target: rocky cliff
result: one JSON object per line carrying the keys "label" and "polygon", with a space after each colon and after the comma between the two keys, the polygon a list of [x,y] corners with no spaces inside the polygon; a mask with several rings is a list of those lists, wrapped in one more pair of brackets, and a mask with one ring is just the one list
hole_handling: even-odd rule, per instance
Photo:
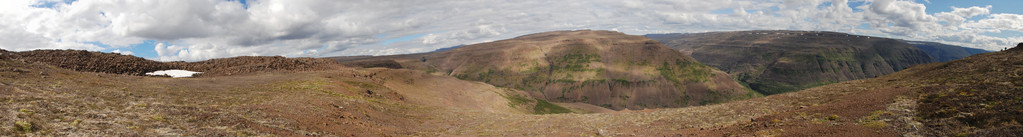
{"label": "rocky cliff", "polygon": [[932,58],[925,52],[904,42],[893,39],[854,35],[834,32],[800,31],[738,31],[736,32],[720,32],[685,34],[663,34],[647,35],[648,37],[659,41],[672,48],[679,50],[708,65],[727,72],[739,80],[748,84],[750,88],[764,94],[774,94],[793,91],[848,80],[874,77],[892,73],[913,65],[934,62]]}

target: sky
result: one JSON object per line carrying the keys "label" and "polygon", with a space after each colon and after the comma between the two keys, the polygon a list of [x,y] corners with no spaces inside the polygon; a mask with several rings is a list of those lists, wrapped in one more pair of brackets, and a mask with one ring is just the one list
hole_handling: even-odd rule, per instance
{"label": "sky", "polygon": [[73,49],[125,54],[161,61],[199,61],[208,59],[238,56],[261,56],[318,57],[362,55],[387,55],[426,52],[447,47],[506,39],[528,34],[560,30],[611,30],[633,35],[660,33],[689,33],[750,30],[787,30],[832,31],[863,35],[922,41],[930,41],[996,51],[1023,41],[1023,1],[1019,0],[2,0],[0,4],[0,48],[12,51],[23,51],[39,49]]}

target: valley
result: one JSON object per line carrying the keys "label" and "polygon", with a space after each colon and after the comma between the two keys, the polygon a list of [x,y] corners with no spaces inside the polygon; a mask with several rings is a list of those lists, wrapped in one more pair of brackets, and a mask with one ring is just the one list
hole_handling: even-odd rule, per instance
{"label": "valley", "polygon": [[[705,42],[715,46],[689,45],[692,50],[668,48],[674,44],[617,32],[584,30],[537,33],[506,40],[468,45],[444,51],[403,55],[318,58],[296,58],[248,56],[193,62],[159,62],[126,55],[72,50],[49,50],[13,52],[0,49],[0,135],[21,136],[422,136],[1014,136],[1023,131],[1021,120],[1023,81],[1023,43],[1010,50],[979,54],[947,62],[936,62],[927,52],[899,41],[884,38],[823,40],[834,45],[814,45],[771,41],[798,37],[758,37],[727,33],[718,38],[744,38],[758,44],[716,41],[684,35],[682,44]],[[807,74],[835,80],[806,85],[785,85],[795,91],[758,93],[741,83],[744,77],[802,80]],[[147,72],[166,69],[181,69],[204,72],[193,78],[143,76]],[[735,63],[740,67],[724,68],[721,63],[701,60],[701,56],[724,60],[735,58],[754,61]],[[716,47],[736,47],[750,50],[731,50],[753,56],[726,54],[729,49]],[[753,45],[794,46],[797,51]],[[752,51],[773,51],[757,55]],[[771,62],[766,65],[752,62]]]}

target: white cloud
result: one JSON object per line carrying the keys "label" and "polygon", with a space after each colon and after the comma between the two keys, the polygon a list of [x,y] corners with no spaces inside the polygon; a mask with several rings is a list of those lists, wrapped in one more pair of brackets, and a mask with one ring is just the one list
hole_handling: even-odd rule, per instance
{"label": "white cloud", "polygon": [[1015,14],[992,14],[987,18],[974,22],[970,22],[963,25],[972,28],[981,28],[985,29],[1006,30],[1010,30],[1023,32],[1023,15]]}
{"label": "white cloud", "polygon": [[[317,0],[263,0],[249,1],[247,10],[237,1],[215,0],[82,0],[67,4],[53,0],[17,0],[0,2],[0,36],[1,48],[18,51],[22,50],[64,48],[94,50],[104,50],[122,48],[148,40],[158,41],[154,49],[158,55],[155,59],[167,61],[178,60],[194,61],[212,58],[248,55],[324,56],[369,54],[376,55],[422,52],[450,46],[506,39],[525,34],[556,30],[597,29],[621,31],[630,34],[721,31],[763,29],[827,30],[919,40],[926,40],[961,44],[967,46],[995,49],[1009,45],[993,45],[1020,40],[1013,37],[998,37],[977,35],[984,32],[1023,31],[1023,17],[1017,14],[991,13],[992,6],[959,8],[954,6],[952,11],[927,14],[924,5],[910,1],[886,0],[851,0],[865,5],[851,5],[849,0],[604,0],[566,1],[526,0],[512,2],[495,0],[446,1],[398,0],[393,1]],[[404,36],[423,36],[406,41],[381,43]],[[40,3],[58,3],[51,8],[35,8]],[[861,24],[868,24],[872,29],[860,29]],[[714,13],[718,11],[732,11],[728,14]]]}
{"label": "white cloud", "polygon": [[117,49],[119,50],[114,50],[110,52],[112,53],[116,53],[124,55],[134,55],[134,53],[130,51],[124,51]]}

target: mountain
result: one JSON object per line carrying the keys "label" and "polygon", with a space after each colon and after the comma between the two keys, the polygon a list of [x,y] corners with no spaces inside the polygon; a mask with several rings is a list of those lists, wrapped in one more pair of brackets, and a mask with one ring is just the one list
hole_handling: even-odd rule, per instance
{"label": "mountain", "polygon": [[738,31],[734,32],[720,32],[681,34],[653,34],[645,36],[659,41],[672,48],[679,50],[708,65],[727,72],[735,77],[740,81],[748,84],[750,88],[764,94],[775,94],[794,91],[842,81],[875,77],[898,71],[913,65],[935,62],[926,52],[904,42],[893,39],[853,35],[834,32],[802,31]]}
{"label": "mountain", "polygon": [[375,66],[359,64],[384,64],[397,61],[400,67],[456,77],[460,79],[485,82],[496,86],[517,89],[526,91],[533,97],[554,102],[581,102],[618,110],[701,105],[755,97],[759,95],[747,89],[723,72],[707,66],[677,51],[664,46],[656,41],[640,36],[633,36],[611,31],[560,31],[531,34],[510,39],[464,46],[444,51],[416,54],[373,57],[334,57],[344,65],[369,67]]}
{"label": "mountain", "polygon": [[959,59],[973,55],[983,53],[992,52],[990,51],[980,49],[963,47],[953,45],[949,45],[935,42],[909,41],[904,41],[924,51],[936,61],[939,62],[947,62],[952,60]]}

